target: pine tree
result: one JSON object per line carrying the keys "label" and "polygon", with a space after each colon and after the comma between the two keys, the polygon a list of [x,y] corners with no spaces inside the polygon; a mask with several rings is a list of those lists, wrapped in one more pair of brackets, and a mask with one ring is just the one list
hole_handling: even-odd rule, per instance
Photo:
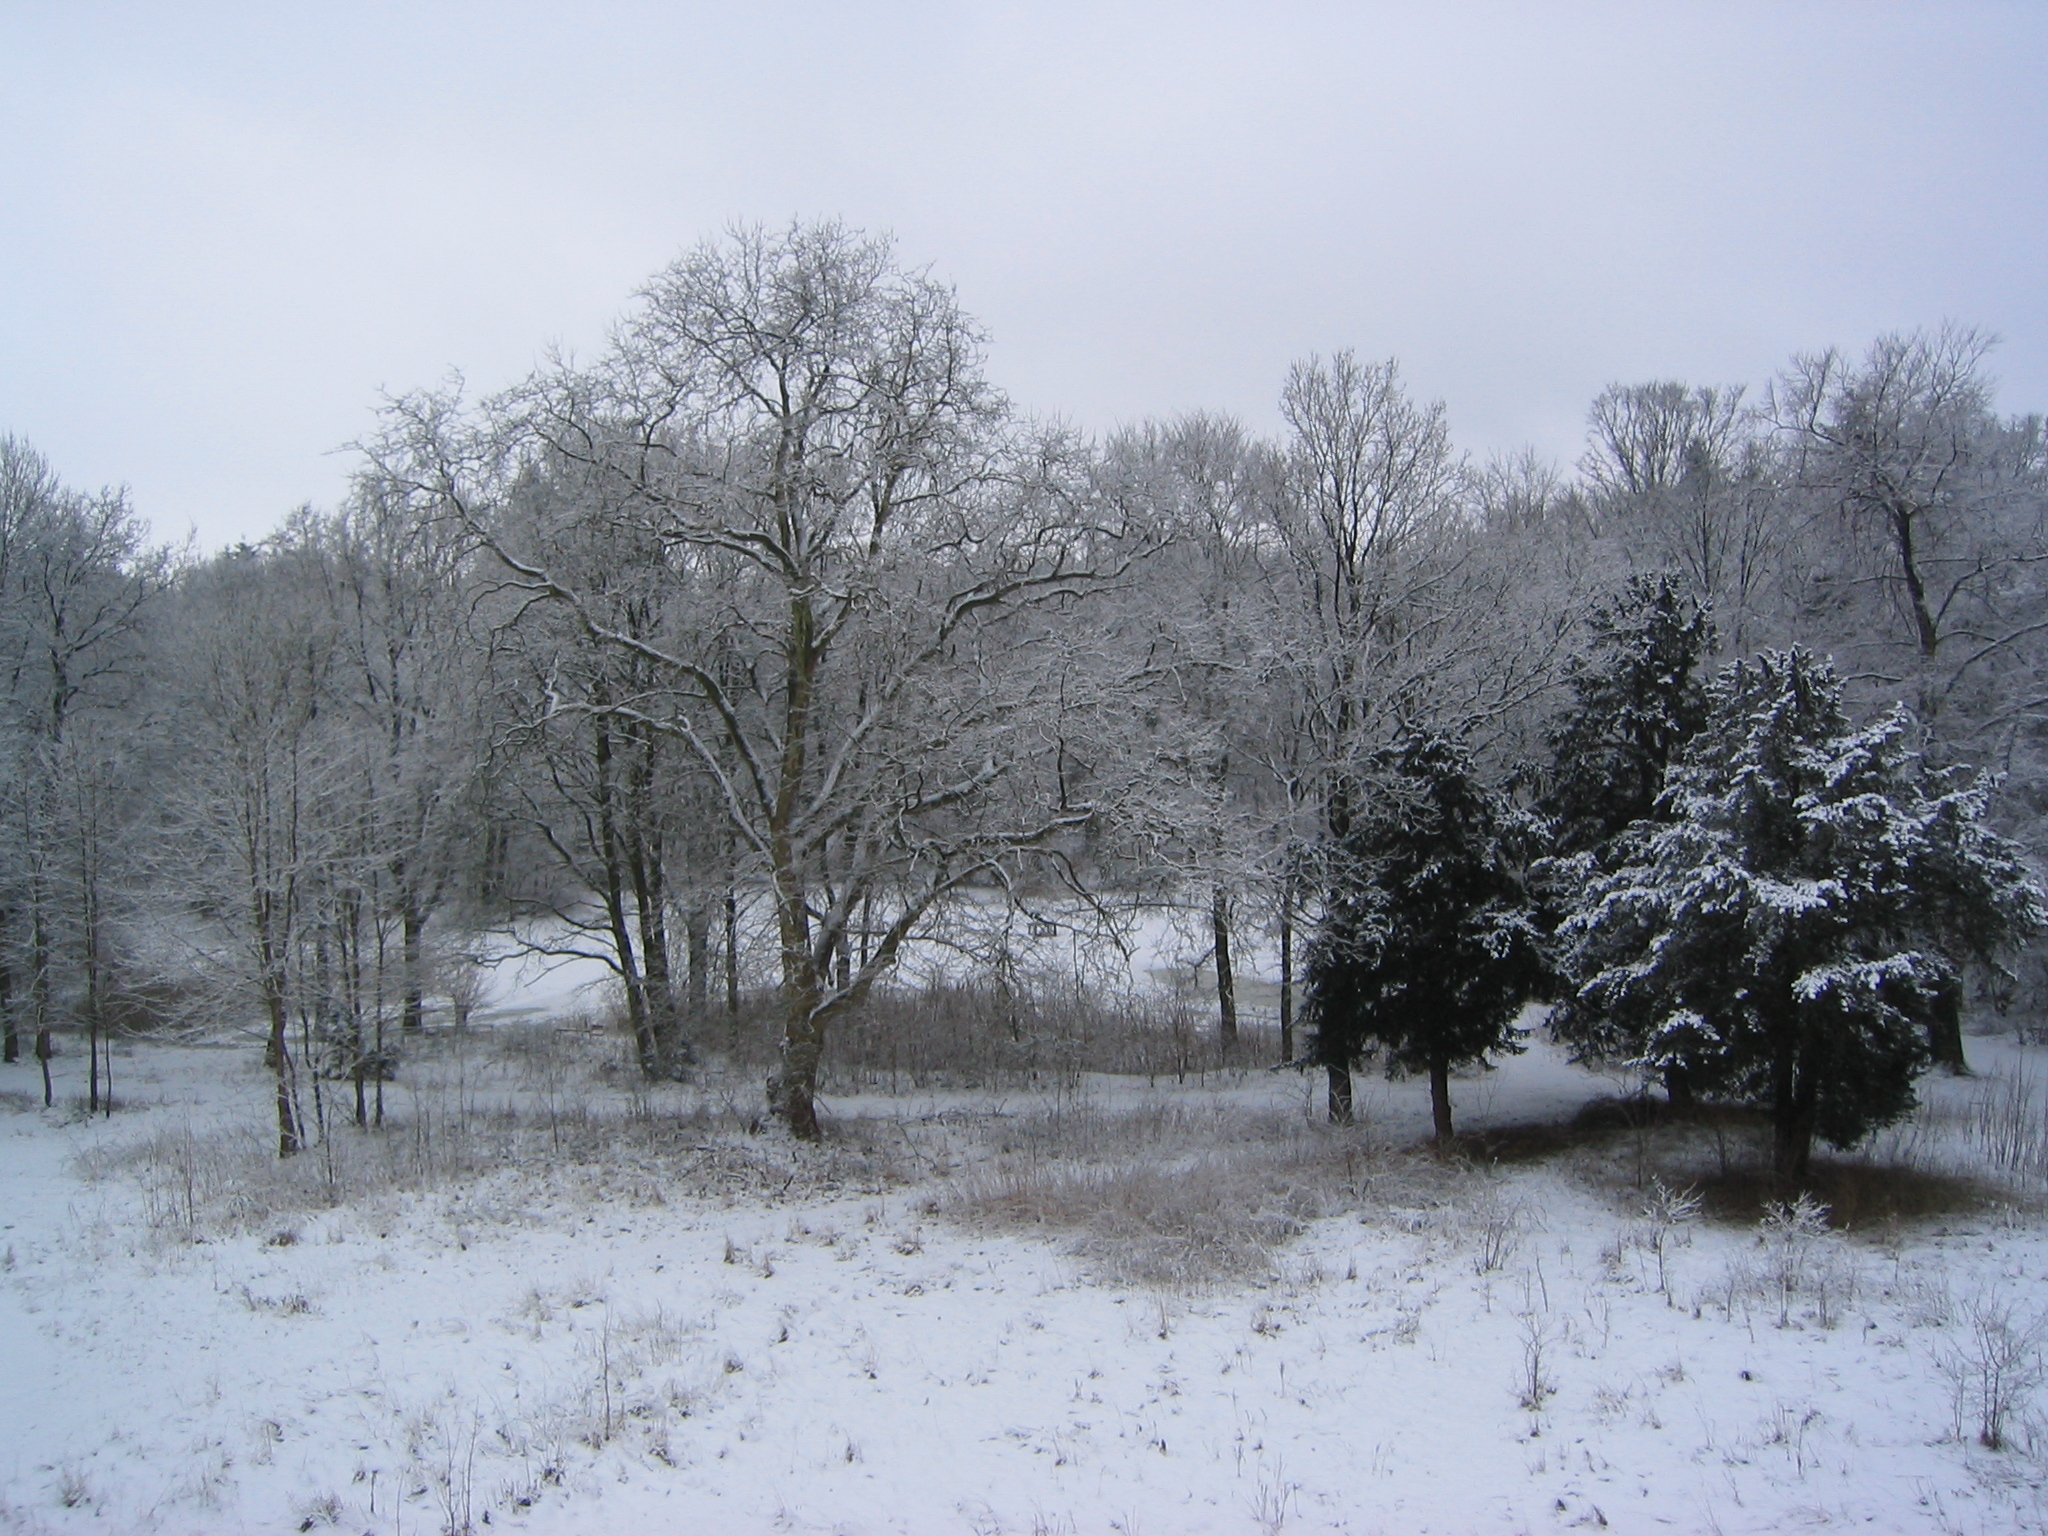
{"label": "pine tree", "polygon": [[1852,730],[1842,710],[1842,686],[1830,661],[1797,648],[1729,666],[1710,689],[1711,718],[1674,764],[1656,821],[1638,821],[1621,838],[1608,871],[1591,880],[1559,934],[1574,991],[1573,1040],[1588,1056],[1631,1058],[1653,1069],[1685,1061],[1705,1090],[1766,1107],[1774,1127],[1774,1168],[1781,1180],[1804,1180],[1814,1137],[1845,1148],[1912,1109],[1914,1081],[1929,1063],[1929,1031],[1953,991],[1960,958],[1985,958],[2048,922],[2048,912],[2016,846],[1983,827],[1992,781],[1931,769],[1913,747],[1918,725],[1902,706],[1866,730]]}
{"label": "pine tree", "polygon": [[1714,642],[1712,620],[1678,577],[1636,575],[1588,613],[1591,646],[1567,666],[1573,704],[1549,735],[1554,763],[1541,809],[1554,823],[1558,852],[1573,854],[1599,849],[1636,820],[1651,818],[1672,758],[1706,720],[1705,690],[1695,670]]}
{"label": "pine tree", "polygon": [[[1546,928],[1554,930],[1586,882],[1612,863],[1620,837],[1634,822],[1659,819],[1658,805],[1672,761],[1707,719],[1706,691],[1696,669],[1714,643],[1714,625],[1680,578],[1667,574],[1635,576],[1592,608],[1586,619],[1592,643],[1567,666],[1573,702],[1548,737],[1554,759],[1540,809],[1550,820],[1557,857],[1542,862],[1535,872]],[[1668,1097],[1678,1107],[1693,1101],[1693,1075],[1684,1060],[1672,1059],[1662,1072]],[[1553,1012],[1552,1029],[1566,1039],[1583,1027],[1568,994]]]}
{"label": "pine tree", "polygon": [[1482,783],[1465,748],[1440,736],[1418,733],[1373,759],[1375,793],[1338,850],[1335,883],[1307,952],[1304,1018],[1311,1029],[1310,1060],[1345,1069],[1377,1051],[1392,1076],[1424,1071],[1430,1077],[1435,1134],[1440,1141],[1453,1134],[1448,1079],[1451,1068],[1522,1047],[1513,1021],[1544,980],[1539,937],[1516,865],[1535,828],[1531,819]]}

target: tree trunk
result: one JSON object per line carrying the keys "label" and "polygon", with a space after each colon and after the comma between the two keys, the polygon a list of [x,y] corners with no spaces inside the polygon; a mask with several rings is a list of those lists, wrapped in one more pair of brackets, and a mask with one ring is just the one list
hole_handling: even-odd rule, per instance
{"label": "tree trunk", "polygon": [[1909,598],[1909,605],[1919,648],[1924,658],[1932,659],[1937,654],[1940,636],[1936,619],[1931,609],[1915,550],[1915,511],[1894,505],[1890,510],[1895,549]]}
{"label": "tree trunk", "polygon": [[1280,979],[1279,1002],[1280,1056],[1283,1065],[1294,1060],[1293,931],[1291,903],[1283,896],[1280,914]]}
{"label": "tree trunk", "polygon": [[1326,1064],[1326,1097],[1329,1122],[1334,1125],[1350,1125],[1354,1122],[1353,1086],[1350,1068],[1336,1064]]}
{"label": "tree trunk", "polygon": [[637,850],[633,861],[647,1027],[653,1041],[655,1075],[671,1079],[690,1061],[691,1053],[678,1017],[669,952],[665,892],[658,864],[649,872],[650,855]]}
{"label": "tree trunk", "polygon": [[20,1054],[19,1030],[13,1003],[13,968],[11,956],[6,948],[8,913],[0,912],[0,1059],[9,1064],[18,1062]]}
{"label": "tree trunk", "polygon": [[266,986],[270,1026],[267,1054],[275,1064],[278,1153],[280,1159],[291,1157],[301,1150],[302,1144],[291,1081],[292,1068],[288,1048],[286,1012],[282,995],[274,986]]}
{"label": "tree trunk", "polygon": [[1930,1053],[1934,1063],[1954,1075],[1968,1075],[1969,1070],[1965,1055],[1961,1019],[1963,988],[1961,977],[1950,977],[1937,993],[1929,1026]]}
{"label": "tree trunk", "polygon": [[736,1028],[740,1010],[739,954],[738,933],[738,907],[736,893],[729,885],[724,896],[723,916],[725,1003],[729,1022]]}
{"label": "tree trunk", "polygon": [[1212,888],[1211,919],[1214,964],[1217,981],[1219,1046],[1226,1060],[1234,1054],[1238,1041],[1238,1018],[1230,933],[1230,908],[1227,894],[1221,886]]}
{"label": "tree trunk", "polygon": [[45,1109],[53,1107],[53,1088],[50,1065],[53,1054],[51,1031],[45,1026],[37,1030],[35,1041],[35,1054],[40,1066],[43,1085]]}
{"label": "tree trunk", "polygon": [[701,899],[684,914],[687,974],[686,979],[686,1011],[694,1026],[700,1028],[709,1008],[709,997],[712,911]]}
{"label": "tree trunk", "polygon": [[599,849],[604,883],[603,896],[617,969],[625,995],[629,1026],[640,1071],[648,1078],[660,1076],[660,1059],[626,907],[626,874],[614,799],[612,738],[604,715],[593,718],[593,761],[596,772],[595,792],[598,812]]}
{"label": "tree trunk", "polygon": [[1773,1118],[1773,1180],[1781,1191],[1794,1192],[1805,1184],[1809,1173],[1813,1133],[1810,1117],[1803,1118],[1795,1112]]}
{"label": "tree trunk", "polygon": [[678,1011],[669,936],[666,850],[663,827],[656,806],[656,745],[643,729],[635,729],[624,736],[631,749],[624,796],[626,826],[620,829],[635,898],[648,1024],[653,1037],[656,1073],[663,1078],[675,1079],[693,1058]]}
{"label": "tree trunk", "polygon": [[815,1016],[816,990],[799,987],[787,989],[784,1041],[778,1070],[768,1079],[767,1094],[771,1113],[783,1119],[797,1139],[814,1142],[821,1137],[814,1104],[818,1070],[822,1055],[824,1030]]}
{"label": "tree trunk", "polygon": [[820,1134],[813,1101],[824,1029],[816,1014],[822,988],[823,960],[814,962],[811,950],[809,894],[793,835],[807,764],[813,691],[820,654],[809,593],[798,588],[790,593],[784,647],[783,737],[768,839],[780,951],[785,1030],[779,1068],[767,1083],[770,1112],[784,1119],[799,1140],[817,1140]]}
{"label": "tree trunk", "polygon": [[423,1027],[424,964],[423,946],[424,918],[411,894],[403,896],[401,958],[404,986],[401,1014],[401,1028],[407,1031],[417,1031]]}
{"label": "tree trunk", "polygon": [[1790,1193],[1804,1185],[1808,1176],[1814,1129],[1817,1089],[1807,1073],[1799,1071],[1796,1051],[1791,1046],[1781,1049],[1773,1062],[1772,1128],[1773,1132],[1773,1177],[1780,1190]]}
{"label": "tree trunk", "polygon": [[1682,1063],[1673,1063],[1664,1069],[1663,1078],[1668,1103],[1674,1110],[1689,1111],[1694,1107],[1696,1101],[1689,1069]]}
{"label": "tree trunk", "polygon": [[1454,1135],[1449,1085],[1449,1065],[1447,1056],[1439,1053],[1431,1056],[1429,1071],[1434,1139],[1441,1145],[1449,1142]]}
{"label": "tree trunk", "polygon": [[37,880],[31,921],[30,996],[32,1018],[40,1034],[46,1033],[50,1015],[49,1002],[49,954],[42,907],[41,882]]}

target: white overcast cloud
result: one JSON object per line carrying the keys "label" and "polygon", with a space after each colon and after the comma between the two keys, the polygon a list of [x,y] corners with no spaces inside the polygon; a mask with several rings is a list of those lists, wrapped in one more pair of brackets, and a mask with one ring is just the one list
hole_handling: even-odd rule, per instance
{"label": "white overcast cloud", "polygon": [[1612,379],[1760,383],[1793,352],[1953,318],[1995,329],[2007,410],[2048,407],[2048,7],[2033,3],[1197,5],[777,4],[73,4],[0,3],[0,426],[35,443],[73,483],[125,482],[163,537],[195,527],[206,546],[264,533],[298,502],[332,503],[379,397],[463,373],[482,391],[513,381],[553,342],[588,353],[653,269],[730,222],[829,217],[896,234],[901,256],[948,279],[992,333],[991,374],[1025,406],[1093,429],[1194,407],[1230,409],[1265,430],[1287,361],[1312,350],[1399,356],[1413,388],[1446,401],[1459,442],[1477,454],[1527,444],[1568,461],[1592,394]]}

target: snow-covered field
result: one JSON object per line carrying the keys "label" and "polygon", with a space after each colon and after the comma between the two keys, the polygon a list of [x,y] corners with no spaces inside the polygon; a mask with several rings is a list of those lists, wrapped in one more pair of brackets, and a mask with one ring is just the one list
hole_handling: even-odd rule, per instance
{"label": "snow-covered field", "polygon": [[[847,1531],[984,1532],[1774,1530],[2004,1531],[2048,1526],[2048,1398],[2016,1382],[2003,1451],[1977,1445],[1983,1365],[2048,1310],[2048,1235],[2026,1191],[1971,1201],[1936,1176],[1984,1144],[1988,1110],[2038,1053],[1999,1039],[1971,1043],[1984,1078],[1930,1083],[1934,1111],[1878,1151],[1918,1213],[1841,1232],[1690,1212],[1651,1175],[1715,1174],[1730,1131],[1581,1136],[1545,1156],[1451,1165],[1410,1148],[1428,1119],[1421,1087],[1361,1082],[1365,1127],[1344,1135],[1317,1126],[1301,1079],[1256,1072],[1178,1083],[1102,1079],[828,1102],[834,1136],[815,1150],[749,1130],[758,1087],[713,1069],[699,1085],[651,1093],[618,1068],[615,1040],[505,1023],[423,1041],[387,1099],[392,1124],[376,1138],[343,1131],[281,1173],[264,1149],[271,1083],[248,1046],[123,1044],[114,1118],[42,1110],[32,1062],[0,1079],[7,1198],[0,1222],[0,1526],[27,1532]],[[1454,1084],[1463,1128],[1557,1121],[1619,1085],[1586,1076],[1544,1048]]]}

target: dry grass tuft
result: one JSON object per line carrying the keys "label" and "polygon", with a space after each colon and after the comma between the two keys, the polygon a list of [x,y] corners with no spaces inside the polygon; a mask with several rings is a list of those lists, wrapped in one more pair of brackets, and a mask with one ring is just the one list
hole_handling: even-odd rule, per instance
{"label": "dry grass tuft", "polygon": [[[1902,1163],[1815,1157],[1804,1191],[1828,1209],[1828,1224],[1836,1230],[1866,1230],[1981,1211],[2009,1203],[2010,1198],[1978,1179]],[[1786,1195],[1766,1168],[1745,1165],[1722,1174],[1707,1172],[1698,1179],[1705,1214],[1713,1220],[1740,1225],[1753,1224]]]}
{"label": "dry grass tuft", "polygon": [[943,1209],[960,1221],[1057,1235],[1096,1278],[1112,1283],[1166,1289],[1192,1289],[1271,1274],[1277,1251],[1312,1221],[1380,1200],[1419,1182],[1457,1177],[1437,1164],[1396,1155],[1356,1130],[1334,1130],[1283,1115],[1164,1101],[1123,1110],[1072,1104],[989,1127],[993,1159],[957,1181]]}
{"label": "dry grass tuft", "polygon": [[836,1127],[822,1146],[800,1146],[781,1134],[762,1134],[750,1092],[664,1088],[658,1095],[636,1076],[614,1071],[601,1042],[539,1038],[564,1032],[509,1029],[417,1039],[400,1083],[387,1091],[384,1124],[358,1128],[345,1116],[346,1101],[329,1096],[323,1123],[308,1115],[312,1143],[293,1158],[279,1159],[273,1131],[262,1125],[210,1130],[180,1124],[126,1147],[90,1152],[80,1162],[87,1177],[129,1180],[139,1187],[146,1223],[160,1233],[188,1240],[243,1233],[275,1234],[300,1213],[362,1205],[387,1196],[460,1188],[468,1214],[519,1220],[535,1194],[571,1196],[574,1202],[658,1205],[677,1198],[755,1202],[879,1190],[903,1179],[905,1150],[893,1128],[855,1120]]}

